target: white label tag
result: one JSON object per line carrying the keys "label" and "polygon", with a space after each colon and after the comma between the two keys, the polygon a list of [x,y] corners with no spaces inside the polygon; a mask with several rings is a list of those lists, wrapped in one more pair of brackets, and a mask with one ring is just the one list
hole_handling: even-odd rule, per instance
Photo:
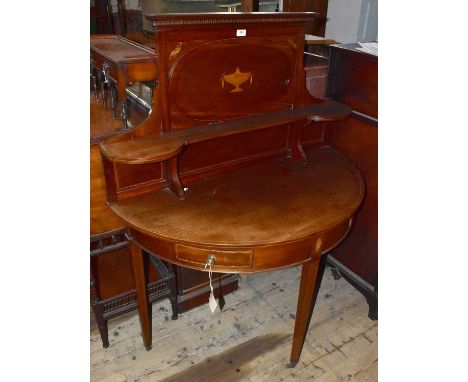
{"label": "white label tag", "polygon": [[236,34],[236,36],[241,37],[245,37],[246,35],[246,29],[237,29]]}
{"label": "white label tag", "polygon": [[213,293],[213,292],[210,293],[209,302],[209,306],[212,314],[214,313],[218,305]]}

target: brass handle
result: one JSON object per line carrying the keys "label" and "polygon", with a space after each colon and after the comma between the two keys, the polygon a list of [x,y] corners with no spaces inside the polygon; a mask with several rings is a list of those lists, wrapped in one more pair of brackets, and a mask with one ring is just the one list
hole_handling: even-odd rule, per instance
{"label": "brass handle", "polygon": [[210,267],[214,265],[215,263],[216,258],[215,255],[211,255],[213,254],[209,255],[208,256],[205,263],[205,268],[208,267]]}

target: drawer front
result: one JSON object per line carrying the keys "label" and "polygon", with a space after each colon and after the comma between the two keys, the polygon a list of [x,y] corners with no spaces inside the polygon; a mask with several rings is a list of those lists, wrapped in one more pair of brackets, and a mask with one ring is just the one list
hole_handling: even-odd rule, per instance
{"label": "drawer front", "polygon": [[235,249],[225,250],[195,247],[178,244],[176,246],[176,259],[182,261],[192,263],[199,266],[204,266],[209,255],[215,255],[215,260],[214,267],[218,266],[225,267],[240,267],[251,268],[253,260],[253,250],[244,248],[237,250]]}

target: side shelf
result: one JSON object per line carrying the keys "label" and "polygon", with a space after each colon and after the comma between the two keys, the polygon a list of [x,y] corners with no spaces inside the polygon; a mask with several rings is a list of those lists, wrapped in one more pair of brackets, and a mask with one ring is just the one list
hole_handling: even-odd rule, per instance
{"label": "side shelf", "polygon": [[183,146],[216,138],[258,130],[306,119],[310,121],[337,121],[345,118],[351,113],[351,109],[346,105],[333,101],[326,102],[293,109],[288,109],[250,116],[227,121],[217,122],[192,128],[154,135],[150,135],[131,140],[106,143],[101,143],[101,149],[104,155],[112,162],[131,164],[142,164],[160,162],[177,156],[182,150]]}
{"label": "side shelf", "polygon": [[[179,179],[177,167],[177,157],[188,145],[222,137],[259,130],[291,123],[289,134],[288,148],[293,158],[302,162],[308,162],[302,147],[302,131],[310,122],[337,121],[347,118],[352,111],[348,106],[334,101],[327,101],[293,109],[286,109],[203,125],[191,128],[153,135],[149,135],[136,138],[130,135],[128,140],[101,143],[101,149],[104,165],[110,167],[116,164],[135,165],[150,164],[163,162],[164,178],[169,188],[180,198],[184,198],[184,190]],[[109,167],[109,171],[105,171],[108,188],[114,183],[109,178],[115,172]],[[302,123],[303,119],[307,123]]]}

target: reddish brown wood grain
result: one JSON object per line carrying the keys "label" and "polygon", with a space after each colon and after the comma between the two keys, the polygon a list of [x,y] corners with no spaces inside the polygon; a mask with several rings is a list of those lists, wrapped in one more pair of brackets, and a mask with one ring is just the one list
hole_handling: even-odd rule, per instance
{"label": "reddish brown wood grain", "polygon": [[[105,143],[100,144],[102,151],[112,162],[132,164],[140,164],[160,162],[174,157],[181,153],[185,146],[227,136],[255,131],[302,120],[317,121],[334,121],[346,118],[352,110],[347,106],[333,101],[329,101],[293,109],[287,109],[235,119],[230,121],[218,122],[163,134],[149,135],[134,140]],[[305,122],[301,123],[305,127]]]}
{"label": "reddish brown wood grain", "polygon": [[[303,264],[302,268],[301,281],[299,289],[298,301],[296,313],[296,324],[294,330],[293,340],[290,360],[292,366],[296,365],[299,360],[309,324],[310,314],[313,307],[313,300],[314,288],[316,288],[316,281],[318,274],[320,262],[320,257],[314,257],[313,259]],[[320,244],[317,249],[321,251]]]}
{"label": "reddish brown wood grain", "polygon": [[[267,161],[215,177],[194,181],[190,184],[184,200],[180,200],[168,190],[162,190],[131,198],[111,205],[112,210],[129,224],[133,238],[145,248],[176,264],[196,268],[201,256],[211,250],[229,253],[254,250],[254,255],[247,269],[243,266],[239,268],[235,267],[235,260],[216,263],[213,270],[224,272],[253,272],[300,263],[310,258],[309,248],[314,242],[315,235],[323,235],[322,241],[329,244],[324,250],[335,244],[347,231],[350,219],[359,205],[364,194],[364,186],[360,175],[346,157],[331,148],[325,147],[308,151],[309,164],[303,164],[288,158]],[[193,260],[179,254],[175,243],[191,247],[194,254]],[[333,234],[337,230],[341,236]]]}
{"label": "reddish brown wood grain", "polygon": [[[307,94],[303,63],[304,33],[306,26],[315,21],[316,15],[303,13],[151,15],[156,31],[158,85],[153,94],[156,101],[154,113],[140,128],[101,144],[111,209],[127,223],[133,239],[132,251],[140,301],[140,314],[144,342],[147,347],[151,344],[150,317],[145,299],[144,270],[137,247],[144,249],[171,263],[204,271],[207,257],[214,256],[213,271],[229,273],[256,272],[303,264],[302,287],[298,302],[298,313],[291,357],[292,365],[298,361],[314,303],[310,298],[317,288],[320,255],[339,243],[346,235],[364,195],[364,184],[360,173],[348,159],[331,147],[322,146],[322,123],[341,120],[349,115],[350,107],[333,101],[321,101]],[[142,165],[162,169],[163,182],[156,176],[145,177]],[[318,124],[306,137],[312,144],[308,151],[303,148],[303,133],[309,123]],[[268,59],[268,67],[262,70],[262,57]],[[122,170],[127,181],[122,188]],[[180,176],[179,158],[185,178]],[[189,155],[184,159],[185,149]]]}
{"label": "reddish brown wood grain", "polygon": [[147,351],[152,348],[151,337],[152,332],[150,316],[150,307],[146,288],[147,282],[147,276],[145,273],[147,268],[144,264],[144,257],[142,249],[132,241],[130,247],[131,256],[133,267],[134,277],[137,295],[138,309],[140,321],[142,329],[143,342]]}

